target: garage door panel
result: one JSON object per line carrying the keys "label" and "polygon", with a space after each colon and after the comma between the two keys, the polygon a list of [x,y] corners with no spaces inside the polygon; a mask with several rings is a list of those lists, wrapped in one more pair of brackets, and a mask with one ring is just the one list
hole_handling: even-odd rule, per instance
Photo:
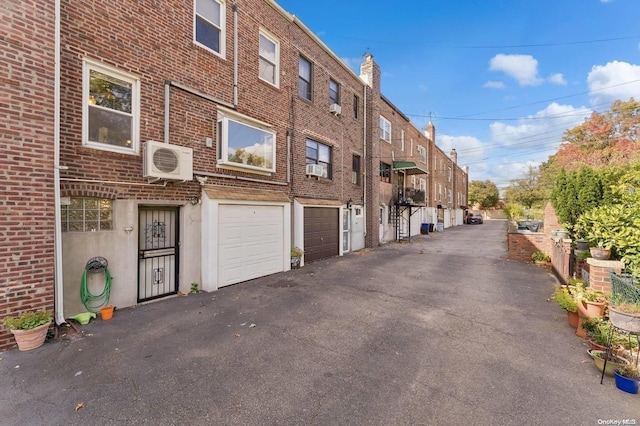
{"label": "garage door panel", "polygon": [[305,261],[311,261],[339,255],[339,209],[335,208],[326,208],[306,207],[304,210],[304,227]]}
{"label": "garage door panel", "polygon": [[219,286],[224,286],[283,271],[284,257],[284,206],[220,205],[219,222],[218,278]]}

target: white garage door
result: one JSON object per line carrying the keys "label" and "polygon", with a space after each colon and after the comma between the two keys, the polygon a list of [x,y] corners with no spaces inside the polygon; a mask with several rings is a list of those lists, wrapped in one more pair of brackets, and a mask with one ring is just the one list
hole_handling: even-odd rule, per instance
{"label": "white garage door", "polygon": [[234,205],[220,205],[219,210],[218,241],[219,241],[218,278],[219,287],[228,285],[283,271],[284,259],[284,208],[280,206]]}

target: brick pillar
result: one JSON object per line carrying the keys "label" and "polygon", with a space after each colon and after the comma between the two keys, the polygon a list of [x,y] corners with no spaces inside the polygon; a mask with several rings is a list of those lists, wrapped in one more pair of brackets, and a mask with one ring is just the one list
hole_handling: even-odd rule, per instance
{"label": "brick pillar", "polygon": [[617,273],[620,273],[624,267],[624,263],[622,261],[612,260],[597,260],[589,257],[586,261],[589,266],[589,285],[593,290],[610,293],[611,289],[610,282],[610,271],[612,270]]}

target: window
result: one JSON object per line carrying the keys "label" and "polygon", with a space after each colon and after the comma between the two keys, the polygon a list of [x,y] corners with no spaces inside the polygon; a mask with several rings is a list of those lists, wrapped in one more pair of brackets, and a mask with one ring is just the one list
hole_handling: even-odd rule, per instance
{"label": "window", "polygon": [[331,161],[331,147],[313,140],[307,138],[306,145],[306,164],[319,164],[323,166],[323,172],[322,177],[330,179],[332,178]]}
{"label": "window", "polygon": [[391,165],[390,165],[386,163],[380,162],[380,181],[390,183],[391,181]]}
{"label": "window", "polygon": [[450,182],[452,179],[452,168],[450,167],[448,167],[448,181]]}
{"label": "window", "polygon": [[312,66],[311,62],[307,60],[303,57],[299,57],[299,85],[298,90],[299,96],[310,101],[312,100]]}
{"label": "window", "polygon": [[359,116],[359,97],[356,95],[354,95],[353,102],[353,109],[354,117],[356,120]]}
{"label": "window", "polygon": [[218,123],[217,132],[218,154],[218,164],[235,166],[265,172],[275,172],[276,135],[271,129],[269,125],[239,114],[235,114],[228,110],[218,107]]}
{"label": "window", "polygon": [[262,32],[259,34],[259,50],[260,54],[259,65],[259,77],[263,80],[277,87],[279,86],[279,42],[272,37]]}
{"label": "window", "polygon": [[195,24],[194,32],[195,42],[210,50],[218,55],[223,56],[225,40],[225,17],[224,4],[222,0],[195,0]]}
{"label": "window", "polygon": [[61,228],[63,232],[92,232],[113,230],[113,205],[112,200],[108,199],[92,198],[71,198],[68,204],[61,206],[61,216],[62,226]]}
{"label": "window", "polygon": [[420,178],[420,190],[424,192],[425,196],[425,201],[428,201],[426,191],[427,193],[427,186],[426,179],[422,178]]}
{"label": "window", "polygon": [[448,203],[451,204],[452,204],[452,193],[451,189],[448,189]]}
{"label": "window", "polygon": [[127,153],[138,153],[139,93],[139,80],[133,76],[113,69],[96,62],[85,60],[83,64],[83,96],[84,100],[83,123],[83,145],[106,150]]}
{"label": "window", "polygon": [[382,116],[380,116],[380,138],[390,143],[391,143],[391,122]]}
{"label": "window", "polygon": [[339,83],[338,83],[332,79],[330,79],[329,84],[329,105],[336,104],[340,104],[340,87]]}
{"label": "window", "polygon": [[360,163],[361,157],[357,155],[353,155],[352,158],[352,183],[358,185],[360,185]]}
{"label": "window", "polygon": [[410,140],[410,156],[413,157],[414,147],[414,142],[412,138]]}
{"label": "window", "polygon": [[422,147],[423,146],[418,146],[417,148],[419,155],[420,160],[421,162],[426,164],[427,161],[426,156],[426,148]]}

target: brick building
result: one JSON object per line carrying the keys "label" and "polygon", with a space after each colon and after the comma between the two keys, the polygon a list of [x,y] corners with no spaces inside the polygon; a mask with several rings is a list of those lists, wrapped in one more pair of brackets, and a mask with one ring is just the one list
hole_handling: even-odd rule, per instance
{"label": "brick building", "polygon": [[[5,158],[6,196],[1,202],[0,228],[4,237],[2,268],[7,270],[0,316],[40,307],[55,308],[57,321],[100,306],[106,299],[85,297],[109,288],[109,304],[124,307],[190,290],[193,282],[206,291],[289,269],[291,246],[303,247],[306,261],[321,259],[419,233],[420,222],[435,220],[435,201],[429,195],[429,152],[437,151],[434,140],[421,132],[380,91],[380,69],[369,55],[357,75],[295,17],[270,0],[242,0],[232,4],[224,0],[166,1],[163,10],[132,0],[123,0],[117,8],[107,2],[27,2],[1,11],[8,49],[1,54],[12,66],[5,71],[8,88],[1,106],[9,115],[1,145],[16,154]],[[32,9],[43,12],[27,26],[21,24]],[[11,341],[5,331],[0,334],[0,348]],[[55,68],[57,51],[60,55],[59,72]],[[55,28],[56,17],[60,18],[59,33]],[[390,165],[388,182],[382,179]]]}

